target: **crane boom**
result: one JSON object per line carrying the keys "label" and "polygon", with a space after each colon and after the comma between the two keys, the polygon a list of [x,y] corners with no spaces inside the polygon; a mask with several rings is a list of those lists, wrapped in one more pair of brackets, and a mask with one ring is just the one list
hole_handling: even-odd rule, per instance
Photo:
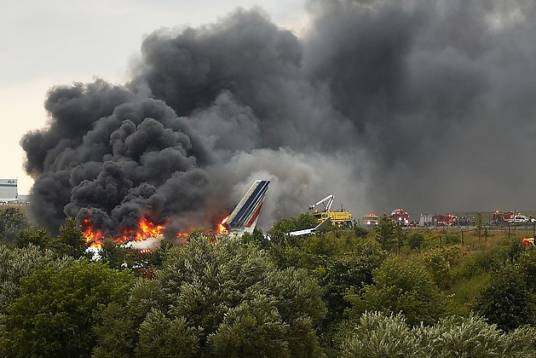
{"label": "crane boom", "polygon": [[331,194],[314,204],[309,206],[309,209],[312,211],[318,212],[317,207],[323,204],[324,208],[323,211],[325,212],[329,212],[334,201],[334,195]]}

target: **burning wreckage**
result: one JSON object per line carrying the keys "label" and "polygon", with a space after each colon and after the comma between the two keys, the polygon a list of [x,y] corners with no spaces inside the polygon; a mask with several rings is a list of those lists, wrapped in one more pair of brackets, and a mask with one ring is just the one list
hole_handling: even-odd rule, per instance
{"label": "burning wreckage", "polygon": [[[241,236],[245,233],[252,233],[256,227],[268,189],[270,181],[266,180],[256,180],[245,193],[230,214],[216,224],[213,230],[209,230],[209,234],[217,236],[224,235],[228,235],[232,237],[237,237]],[[166,223],[155,223],[148,217],[142,216],[135,228],[124,228],[119,235],[110,238],[118,245],[124,245],[128,247],[141,249],[152,247],[164,238],[164,233],[166,229]],[[102,246],[103,241],[106,237],[105,232],[94,227],[90,219],[86,217],[82,221],[82,231],[88,245],[93,251],[99,250]],[[176,238],[186,238],[190,232],[186,231],[179,231],[174,234]]]}

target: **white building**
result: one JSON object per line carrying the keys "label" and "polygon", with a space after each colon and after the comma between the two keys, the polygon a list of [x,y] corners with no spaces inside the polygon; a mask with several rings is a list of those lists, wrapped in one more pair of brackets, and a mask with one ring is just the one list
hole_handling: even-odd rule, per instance
{"label": "white building", "polygon": [[425,214],[421,213],[420,216],[419,222],[419,226],[424,227],[429,226],[433,226],[433,215],[431,214]]}
{"label": "white building", "polygon": [[17,201],[18,199],[17,183],[17,179],[0,179],[0,203],[4,202],[10,202]]}

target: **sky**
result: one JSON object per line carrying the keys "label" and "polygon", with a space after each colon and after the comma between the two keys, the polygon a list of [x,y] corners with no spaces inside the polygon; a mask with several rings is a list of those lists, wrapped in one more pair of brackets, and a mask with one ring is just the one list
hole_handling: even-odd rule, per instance
{"label": "sky", "polygon": [[143,38],[156,29],[195,26],[213,22],[238,7],[249,8],[261,5],[262,9],[279,25],[292,30],[299,35],[307,25],[303,0],[237,0],[217,1],[199,0],[195,1],[169,0],[94,0],[90,2],[81,0],[15,1],[0,0],[2,7],[0,15],[0,119],[2,126],[0,133],[0,151],[2,155],[2,164],[0,168],[0,178],[19,178],[19,194],[28,194],[34,181],[23,170],[24,155],[19,143],[23,133],[46,126],[48,118],[43,106],[47,91],[53,86],[75,82],[86,82],[98,77],[113,83],[123,83],[129,76],[129,70],[136,61]]}

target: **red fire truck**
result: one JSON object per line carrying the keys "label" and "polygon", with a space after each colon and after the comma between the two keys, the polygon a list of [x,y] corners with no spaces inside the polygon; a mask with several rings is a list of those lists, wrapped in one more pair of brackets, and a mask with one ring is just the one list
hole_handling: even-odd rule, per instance
{"label": "red fire truck", "polygon": [[391,214],[391,218],[397,223],[403,226],[408,226],[410,223],[410,217],[407,211],[403,209],[395,209]]}

